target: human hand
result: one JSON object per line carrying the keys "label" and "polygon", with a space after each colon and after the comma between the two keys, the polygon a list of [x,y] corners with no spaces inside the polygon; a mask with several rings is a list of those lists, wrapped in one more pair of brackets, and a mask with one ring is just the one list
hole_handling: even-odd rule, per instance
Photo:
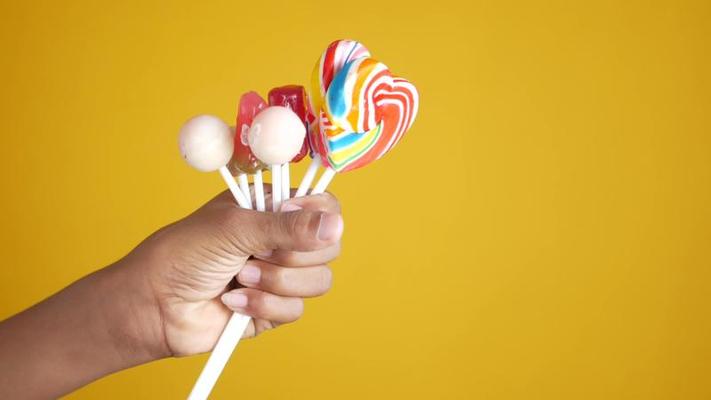
{"label": "human hand", "polygon": [[[259,212],[238,208],[229,192],[224,192],[186,218],[160,230],[146,240],[122,261],[124,270],[140,276],[142,281],[137,287],[146,289],[150,293],[138,297],[153,302],[152,311],[140,317],[139,325],[149,324],[153,339],[148,345],[155,352],[176,356],[190,355],[209,351],[213,348],[232,312],[239,312],[253,317],[244,335],[249,338],[281,324],[296,321],[303,314],[303,298],[322,295],[331,287],[331,272],[327,264],[339,254],[343,225],[338,202],[329,194],[292,199],[285,203],[281,212]],[[237,274],[238,286],[233,280]]]}

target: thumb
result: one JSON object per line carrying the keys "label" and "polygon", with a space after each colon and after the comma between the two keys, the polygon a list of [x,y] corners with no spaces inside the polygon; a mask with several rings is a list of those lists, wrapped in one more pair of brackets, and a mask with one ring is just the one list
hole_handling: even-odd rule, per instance
{"label": "thumb", "polygon": [[245,244],[247,253],[262,256],[269,256],[274,250],[303,251],[312,251],[322,249],[334,245],[340,240],[343,230],[343,221],[340,213],[335,213],[303,209],[295,204],[284,206],[281,212],[244,212],[240,229],[245,236],[241,242]]}

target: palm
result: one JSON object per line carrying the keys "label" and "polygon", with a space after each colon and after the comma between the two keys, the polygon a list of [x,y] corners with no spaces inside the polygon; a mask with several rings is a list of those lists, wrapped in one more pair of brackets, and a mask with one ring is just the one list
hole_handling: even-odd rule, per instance
{"label": "palm", "polygon": [[[169,267],[161,269],[155,289],[159,294],[160,304],[166,340],[169,347],[174,355],[189,355],[210,351],[214,346],[232,312],[223,305],[219,297],[234,285],[234,277],[241,269],[249,256],[245,254],[235,254],[231,249],[240,248],[233,243],[224,243],[225,234],[219,231],[219,224],[207,227],[203,224],[194,224],[189,218],[164,229],[171,234],[160,232],[159,236],[174,240],[182,238],[199,236],[205,240],[196,241],[188,241],[177,246],[167,246],[180,249],[169,256]],[[210,220],[213,213],[218,213],[221,207],[234,205],[230,202],[221,202],[219,198],[197,211],[200,221]],[[254,324],[251,323],[244,335],[253,336],[255,331]]]}

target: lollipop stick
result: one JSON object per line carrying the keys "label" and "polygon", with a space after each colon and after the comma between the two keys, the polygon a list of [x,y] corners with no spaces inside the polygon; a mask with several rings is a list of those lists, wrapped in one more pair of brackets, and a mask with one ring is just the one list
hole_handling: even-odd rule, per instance
{"label": "lollipop stick", "polygon": [[246,174],[240,174],[237,179],[238,179],[239,186],[244,195],[245,196],[248,203],[250,209],[253,208],[252,202],[251,199],[251,193],[249,185],[248,178]]}
{"label": "lollipop stick", "polygon": [[239,206],[243,208],[250,209],[249,203],[239,187],[235,179],[231,174],[226,166],[219,167],[219,171],[228,186]]}
{"label": "lollipop stick", "polygon": [[234,313],[229,320],[192,390],[188,398],[190,400],[206,400],[230,357],[237,345],[250,320],[249,316]]}
{"label": "lollipop stick", "polygon": [[272,211],[276,213],[279,209],[281,202],[281,165],[271,165],[272,184],[272,188],[271,192],[272,198]]}
{"label": "lollipop stick", "polygon": [[301,197],[305,195],[310,187],[316,175],[318,168],[321,163],[320,156],[315,154],[302,180],[296,193],[295,192],[295,197]]}
{"label": "lollipop stick", "polygon": [[289,163],[284,163],[281,167],[281,179],[282,201],[290,199],[290,168]]}
{"label": "lollipop stick", "polygon": [[262,171],[258,170],[253,176],[255,195],[256,209],[259,211],[265,211],[265,200],[264,195],[263,182]]}
{"label": "lollipop stick", "polygon": [[336,171],[329,167],[323,172],[320,178],[316,185],[313,189],[310,194],[319,194],[324,192],[336,173]]}

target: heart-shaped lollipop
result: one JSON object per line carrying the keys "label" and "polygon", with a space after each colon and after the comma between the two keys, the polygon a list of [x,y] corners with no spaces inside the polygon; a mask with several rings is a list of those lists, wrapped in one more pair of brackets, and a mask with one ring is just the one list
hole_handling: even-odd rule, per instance
{"label": "heart-shaped lollipop", "polygon": [[309,140],[313,150],[329,165],[311,193],[323,191],[336,173],[356,169],[380,158],[394,147],[412,125],[418,110],[419,96],[415,87],[404,78],[393,76],[386,65],[374,59],[361,43],[351,41],[338,41],[331,44],[320,58],[312,75],[312,104],[318,116],[318,129],[312,128]]}
{"label": "heart-shaped lollipop", "polygon": [[311,79],[311,92],[309,98],[309,115],[310,122],[307,137],[312,161],[308,168],[296,193],[296,198],[305,195],[314,179],[319,166],[330,168],[327,159],[328,152],[320,124],[320,121],[323,117],[321,113],[326,93],[333,79],[347,63],[365,57],[370,57],[370,52],[362,43],[351,40],[338,40],[331,43],[322,54],[313,69]]}
{"label": "heart-shaped lollipop", "polygon": [[328,154],[327,158],[331,167],[338,172],[349,171],[363,166],[380,158],[395,146],[413,123],[418,107],[418,94],[414,86],[403,78],[393,77],[385,65],[372,58],[361,58],[347,63],[334,78],[328,89],[321,121],[322,132],[325,136]]}

